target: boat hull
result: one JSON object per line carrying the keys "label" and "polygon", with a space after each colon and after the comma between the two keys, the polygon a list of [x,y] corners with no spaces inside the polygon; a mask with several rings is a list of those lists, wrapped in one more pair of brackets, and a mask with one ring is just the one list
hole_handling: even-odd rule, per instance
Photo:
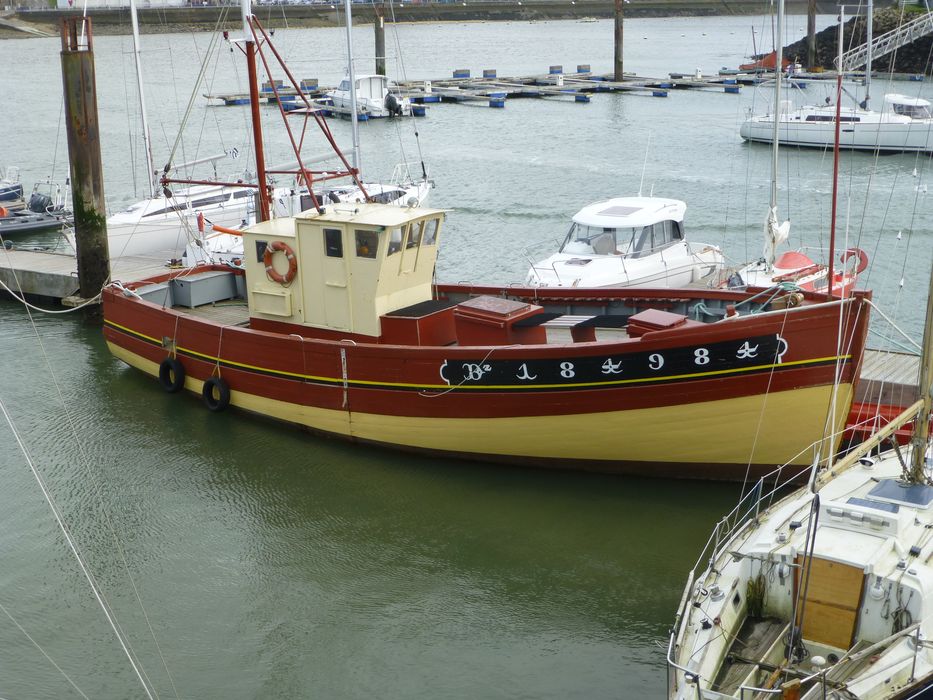
{"label": "boat hull", "polygon": [[[840,127],[839,147],[844,149],[889,152],[933,152],[933,123],[904,124],[880,122],[852,123],[846,122]],[[835,121],[817,121],[789,120],[779,122],[779,141],[781,145],[821,148],[832,148],[835,137]],[[745,140],[772,144],[774,123],[772,118],[754,117],[744,122],[740,128],[740,134]]]}
{"label": "boat hull", "polygon": [[[662,330],[635,341],[496,346],[411,346],[325,340],[219,324],[108,290],[104,292],[105,337],[114,356],[154,377],[171,352],[185,366],[185,389],[200,394],[206,380],[219,374],[230,387],[231,406],[347,439],[449,456],[617,473],[739,480],[788,462],[806,468],[829,420],[841,435],[867,327],[867,308],[861,298],[845,302],[847,351],[835,352],[839,302],[690,328],[688,334]],[[839,408],[830,420],[836,359],[842,362],[842,380],[836,392]]]}

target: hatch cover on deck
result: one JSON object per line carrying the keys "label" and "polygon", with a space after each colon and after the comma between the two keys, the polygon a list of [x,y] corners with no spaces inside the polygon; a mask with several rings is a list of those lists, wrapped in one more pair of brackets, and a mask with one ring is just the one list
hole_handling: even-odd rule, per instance
{"label": "hatch cover on deck", "polygon": [[933,502],[933,487],[922,484],[910,484],[893,479],[883,479],[867,494],[869,498],[874,500],[925,509]]}

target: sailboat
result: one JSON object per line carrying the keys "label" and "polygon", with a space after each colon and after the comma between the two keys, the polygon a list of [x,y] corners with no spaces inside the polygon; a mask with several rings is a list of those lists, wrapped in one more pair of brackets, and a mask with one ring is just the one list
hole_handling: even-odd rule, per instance
{"label": "sailboat", "polygon": [[[857,698],[888,700],[927,697],[933,685],[933,611],[933,541],[930,536],[933,495],[929,454],[930,391],[922,391],[921,399],[840,460],[823,469],[815,460],[808,485],[787,495],[787,470],[759,480],[732,512],[719,523],[687,582],[670,636],[667,651],[669,696],[678,700],[701,698],[718,700],[775,697],[803,700]],[[919,386],[928,388],[933,378],[933,273],[931,269]],[[900,448],[893,436],[910,420],[914,427],[909,448]],[[876,452],[889,442],[893,447]]]}
{"label": "sailboat", "polygon": [[[762,115],[750,115],[740,127],[740,135],[747,141],[771,143],[776,137],[788,145],[829,149],[833,147],[837,121],[841,123],[839,147],[845,149],[884,152],[918,152],[933,153],[933,112],[929,100],[892,93],[885,94],[882,111],[876,111],[870,108],[872,25],[873,6],[870,0],[867,7],[867,58],[864,99],[855,105],[838,108],[828,100],[826,104],[802,106],[794,109],[789,102],[776,103],[771,113]],[[840,42],[845,14],[840,8]],[[841,55],[837,62],[837,70],[842,71]]]}
{"label": "sailboat", "polygon": [[[272,216],[289,216],[312,208],[312,202],[351,203],[374,202],[404,207],[415,207],[425,205],[433,183],[422,160],[420,164],[420,177],[414,174],[417,165],[402,162],[396,166],[389,183],[359,183],[354,181],[337,184],[330,180],[318,185],[312,194],[304,184],[304,180],[299,176],[302,187],[288,191],[275,190]],[[197,217],[198,237],[186,246],[181,260],[188,267],[210,264],[242,265],[244,250],[241,229],[256,220],[243,221],[241,226],[235,227]],[[347,100],[351,117],[352,148],[351,155],[353,172],[361,172],[361,153],[358,123],[357,95],[348,95]],[[351,3],[347,0],[344,5],[347,31],[347,52],[350,80],[354,80],[354,69],[351,32],[352,20]],[[297,110],[290,105],[289,111],[308,113],[316,110],[318,114],[327,114],[327,110],[317,108],[315,102]]]}
{"label": "sailboat", "polygon": [[[831,452],[817,451],[805,486],[791,490],[798,481],[786,466],[756,481],[730,513],[719,522],[688,579],[669,638],[667,652],[669,698],[731,700],[778,697],[802,700],[860,698],[895,700],[924,697],[933,684],[933,652],[928,641],[933,630],[930,517],[933,494],[929,454],[929,428],[933,397],[928,389],[933,378],[933,272],[931,268],[919,380],[921,398],[862,443],[837,460]],[[909,449],[902,450],[896,438],[903,426],[912,421],[914,427]]]}
{"label": "sailboat", "polygon": [[[218,265],[170,271],[130,284],[113,283],[103,290],[104,337],[113,356],[157,379],[168,393],[195,392],[213,412],[233,407],[348,440],[425,453],[550,467],[735,480],[790,460],[804,470],[828,420],[841,432],[846,412],[830,413],[833,395],[850,402],[867,331],[870,293],[857,291],[843,300],[782,288],[767,291],[484,287],[436,284],[433,276],[447,212],[438,209],[319,202],[314,209],[294,217],[271,218],[260,207],[260,222],[244,230],[243,270]],[[255,64],[255,53],[271,46],[270,39],[244,3],[242,52]],[[255,132],[257,160],[262,165],[261,133]],[[834,451],[839,443],[832,438],[822,449]]]}
{"label": "sailboat", "polygon": [[[815,262],[802,250],[786,251],[777,257],[778,247],[788,239],[790,222],[779,223],[777,210],[778,148],[784,142],[779,121],[771,120],[771,179],[770,203],[765,226],[765,243],[762,257],[737,270],[727,283],[731,286],[746,284],[753,287],[789,284],[810,291],[820,291],[832,296],[846,296],[853,290],[859,276],[868,266],[868,256],[862,249],[852,248],[842,252],[839,267],[834,267],[834,256],[836,190],[838,178],[838,149],[834,163],[833,190],[830,242],[830,259],[827,265]],[[778,2],[776,65],[782,65],[784,10],[784,2]],[[774,107],[776,113],[781,105],[781,71],[776,67],[774,84]],[[837,79],[837,93],[841,95],[841,75]],[[842,29],[840,24],[839,54],[842,50]],[[841,120],[835,120],[836,134]],[[840,16],[844,15],[844,8],[840,6]]]}
{"label": "sailboat", "polygon": [[[152,156],[139,51],[139,35],[135,0],[131,0],[131,8],[137,81],[150,196],[108,217],[107,226],[110,252],[113,257],[165,253],[177,255],[190,266],[214,260],[222,262],[242,258],[242,246],[235,232],[257,219],[256,187],[244,187],[242,183],[256,179],[250,172],[223,182],[217,178],[216,165],[220,160],[239,156],[236,149],[188,163],[164,166],[158,182]],[[365,200],[370,197],[401,206],[410,206],[424,202],[431,186],[426,174],[416,181],[407,169],[389,183],[352,183],[326,187],[319,176],[317,190],[311,195],[300,171],[291,186],[280,185],[269,188],[269,207],[275,216],[291,216],[310,207],[323,198],[350,202]],[[179,176],[185,169],[213,164],[213,179],[197,180]],[[282,174],[292,166],[283,166],[270,169]]]}

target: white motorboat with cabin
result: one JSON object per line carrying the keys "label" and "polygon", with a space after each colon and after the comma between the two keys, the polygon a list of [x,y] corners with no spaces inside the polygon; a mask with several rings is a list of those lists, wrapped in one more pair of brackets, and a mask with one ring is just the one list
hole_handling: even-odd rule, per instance
{"label": "white motorboat with cabin", "polygon": [[354,107],[350,85],[355,82],[355,104],[357,115],[363,118],[378,118],[394,116],[411,116],[411,104],[408,98],[391,89],[388,78],[383,75],[374,74],[345,77],[335,89],[325,93],[325,99],[329,100],[335,108],[352,111]]}
{"label": "white motorboat with cabin", "polygon": [[526,285],[545,287],[595,287],[682,286],[712,277],[723,268],[724,260],[721,250],[713,245],[688,242],[685,238],[683,224],[686,207],[684,202],[668,198],[636,196],[615,198],[594,203],[583,208],[573,217],[571,227],[557,252],[538,262],[532,263],[526,279]]}

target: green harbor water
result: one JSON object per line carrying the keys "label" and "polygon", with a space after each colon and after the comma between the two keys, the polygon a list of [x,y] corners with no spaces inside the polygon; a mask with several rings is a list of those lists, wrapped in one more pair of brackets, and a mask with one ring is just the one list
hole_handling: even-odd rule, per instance
{"label": "green harbor water", "polygon": [[[741,485],[542,471],[412,456],[324,439],[237,412],[209,413],[195,397],[164,394],[155,382],[109,356],[99,329],[72,315],[50,317],[5,300],[0,303],[0,398],[17,432],[0,420],[0,698],[144,698],[144,693],[73,557],[30,469],[36,467],[149,680],[161,698],[642,698],[664,696],[666,637],[687,576],[715,523],[737,501]],[[509,101],[504,110],[464,105],[435,105],[423,121],[363,124],[363,171],[378,180],[400,159],[417,160],[413,126],[436,186],[430,203],[451,209],[437,274],[440,281],[515,282],[527,271],[526,246],[563,236],[568,218],[586,202],[643,191],[686,200],[688,236],[722,246],[735,261],[758,257],[768,197],[769,149],[742,144],[737,127],[749,107],[762,108],[764,96],[747,87],[740,95],[681,90],[667,97],[596,94],[588,106],[563,99]],[[842,158],[840,238],[868,250],[873,264],[864,278],[882,309],[917,339],[930,264],[933,219],[925,185],[931,162],[927,157],[849,155]],[[394,65],[412,78],[442,77],[459,68],[496,68],[500,75],[546,72],[548,65],[586,63],[605,73],[612,63],[612,23],[603,21],[402,26],[388,35]],[[57,38],[0,41],[4,93],[19,96],[7,103],[8,127],[0,136],[0,164],[19,165],[26,185],[65,172]],[[626,27],[626,69],[653,76],[734,66],[751,52],[751,25],[770,30],[760,17],[632,20]],[[107,197],[118,207],[140,197],[132,64],[128,37],[97,37],[95,45]],[[208,36],[158,35],[143,38],[156,161],[166,158]],[[780,209],[793,220],[791,242],[826,249],[832,162],[824,153],[789,150],[781,156]],[[278,30],[275,38],[298,76],[334,83],[344,71],[342,30]],[[193,110],[196,135],[179,161],[245,145],[246,108],[207,107],[200,97]],[[200,93],[235,90],[246,74],[227,49]],[[354,29],[361,65],[371,53],[371,27]],[[901,83],[886,91],[930,96],[928,83]],[[875,346],[896,336],[875,317]],[[268,136],[273,161],[285,155],[284,142]],[[339,142],[349,143],[347,123],[331,123]],[[794,17],[789,28],[800,35],[806,18]],[[25,90],[20,74],[27,69],[35,81]]]}

